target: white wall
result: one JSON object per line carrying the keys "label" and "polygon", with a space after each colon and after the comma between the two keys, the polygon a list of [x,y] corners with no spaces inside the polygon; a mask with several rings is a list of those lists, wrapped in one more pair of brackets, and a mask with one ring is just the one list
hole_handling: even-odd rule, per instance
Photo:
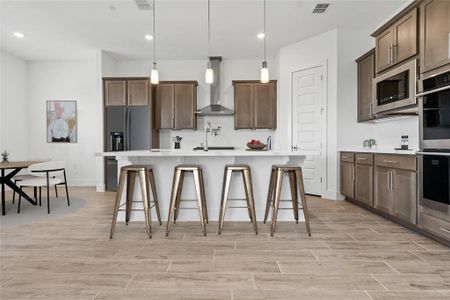
{"label": "white wall", "polygon": [[[160,148],[173,148],[173,144],[172,137],[178,135],[183,137],[181,144],[181,148],[189,149],[199,145],[204,139],[204,126],[206,121],[210,121],[213,127],[222,126],[222,130],[218,136],[210,136],[209,141],[209,146],[234,146],[244,148],[246,142],[254,138],[259,139],[264,142],[268,136],[274,136],[274,131],[270,130],[234,130],[234,119],[232,116],[197,117],[198,126],[197,131],[190,130],[166,131],[161,131],[160,136]],[[210,104],[209,85],[204,83],[204,73],[206,66],[206,60],[173,60],[171,61],[159,61],[158,66],[160,74],[160,80],[195,80],[199,82],[197,105],[199,109]],[[234,108],[234,91],[232,85],[232,80],[255,80],[259,78],[259,72],[261,65],[261,60],[228,60],[224,58],[221,64],[221,81],[222,105],[232,109]],[[148,77],[152,66],[152,61],[116,61],[113,63],[109,60],[107,60],[108,68],[104,69],[104,76],[119,77]],[[276,80],[276,66],[271,60],[268,63],[272,71],[272,78]],[[274,138],[274,147],[280,146]]]}
{"label": "white wall", "polygon": [[28,143],[29,137],[28,130],[30,122],[28,117],[27,102],[27,62],[10,54],[0,51],[0,143],[0,152],[7,150],[10,154],[10,160],[24,160],[29,158]]}
{"label": "white wall", "polygon": [[278,109],[279,116],[278,121],[278,129],[276,138],[281,144],[281,148],[290,149],[292,138],[292,130],[291,126],[292,122],[291,103],[291,75],[293,71],[323,65],[326,71],[325,76],[327,84],[326,107],[327,124],[326,133],[327,160],[326,164],[327,172],[325,197],[336,199],[339,195],[338,191],[339,187],[337,181],[337,125],[337,30],[333,30],[317,36],[296,43],[280,49],[278,54],[279,78]]}
{"label": "white wall", "polygon": [[[28,129],[29,145],[29,155],[33,157],[49,158],[55,160],[65,160],[67,164],[67,172],[69,184],[73,186],[94,186],[96,182],[95,159],[96,145],[98,137],[98,131],[103,125],[98,113],[98,97],[96,71],[96,63],[94,59],[88,61],[29,62],[27,78],[28,82],[28,107],[29,125]],[[46,143],[46,104],[46,100],[77,100],[77,114],[78,132],[77,143]]]}

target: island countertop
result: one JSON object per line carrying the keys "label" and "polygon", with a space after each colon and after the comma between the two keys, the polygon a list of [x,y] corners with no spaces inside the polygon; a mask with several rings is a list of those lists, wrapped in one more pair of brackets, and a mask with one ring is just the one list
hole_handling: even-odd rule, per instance
{"label": "island countertop", "polygon": [[209,151],[186,149],[153,149],[151,150],[118,151],[105,152],[97,153],[97,156],[113,156],[118,158],[123,157],[163,157],[167,156],[182,157],[208,157],[212,156],[233,157],[237,157],[278,156],[300,157],[308,155],[318,154],[313,151],[302,151],[280,150],[277,149],[264,151],[251,151],[243,149],[229,150],[207,150]]}

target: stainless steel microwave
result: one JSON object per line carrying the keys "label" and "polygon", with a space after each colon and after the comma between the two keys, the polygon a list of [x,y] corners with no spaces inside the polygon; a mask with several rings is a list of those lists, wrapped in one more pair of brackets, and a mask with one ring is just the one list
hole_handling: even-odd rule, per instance
{"label": "stainless steel microwave", "polygon": [[379,113],[406,108],[417,104],[416,94],[417,76],[417,60],[413,60],[408,62],[407,62],[392,70],[382,74],[373,80],[374,86],[373,90],[374,96],[374,112]]}

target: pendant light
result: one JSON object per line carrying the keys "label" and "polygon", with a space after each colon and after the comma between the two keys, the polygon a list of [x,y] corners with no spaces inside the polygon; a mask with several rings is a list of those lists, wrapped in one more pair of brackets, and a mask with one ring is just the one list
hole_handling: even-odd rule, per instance
{"label": "pendant light", "polygon": [[266,38],[267,40],[266,23],[266,0],[263,0],[263,2],[264,10],[263,8],[264,14],[263,18],[264,22],[264,59],[262,63],[262,67],[260,73],[260,79],[261,83],[268,83],[269,81],[269,70],[267,66],[266,55],[267,49],[267,45]]}
{"label": "pendant light", "polygon": [[208,0],[207,5],[208,5],[207,9],[208,33],[208,58],[207,67],[205,73],[205,82],[208,84],[212,84],[214,80],[214,73],[211,65],[210,58],[211,54],[210,37],[211,36],[210,31],[210,0]]}
{"label": "pendant light", "polygon": [[156,57],[156,32],[155,27],[156,23],[155,18],[156,13],[155,12],[156,8],[155,4],[155,0],[153,0],[153,69],[152,67],[150,78],[151,84],[159,84],[159,74],[157,66]]}

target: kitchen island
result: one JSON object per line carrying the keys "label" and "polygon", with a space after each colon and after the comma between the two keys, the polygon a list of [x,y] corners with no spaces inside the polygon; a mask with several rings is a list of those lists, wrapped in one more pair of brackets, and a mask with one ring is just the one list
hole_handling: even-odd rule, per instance
{"label": "kitchen island", "polygon": [[[250,151],[242,149],[230,150],[213,150],[205,151],[201,150],[171,149],[153,149],[153,150],[110,152],[102,152],[99,156],[115,157],[118,162],[118,168],[132,164],[148,164],[153,166],[161,213],[163,220],[167,222],[167,216],[169,205],[174,167],[179,164],[200,164],[203,168],[206,198],[208,210],[209,220],[214,221],[218,220],[222,187],[224,165],[229,164],[248,164],[251,168],[257,218],[258,222],[263,220],[271,169],[273,164],[283,164],[302,165],[306,155],[315,154],[312,152],[279,150],[257,151]],[[244,198],[245,193],[241,175],[237,174],[232,177],[230,192],[230,198]],[[226,221],[249,221],[247,209],[227,209]],[[182,199],[195,199],[195,189],[192,176],[187,175],[183,186]],[[199,221],[198,210],[193,210],[180,210],[179,221]],[[280,210],[278,218],[279,221],[294,220],[292,210]],[[284,179],[282,199],[290,199],[290,192],[287,178]],[[144,221],[143,212],[133,210],[131,220]],[[181,207],[190,207],[197,208],[196,203],[189,201],[182,202]],[[136,182],[135,200],[140,200],[139,186]],[[290,202],[282,202],[281,207],[292,207]],[[124,221],[123,214],[119,216],[118,221]],[[152,210],[152,220],[156,217],[154,210]],[[304,219],[300,211],[300,220]],[[136,202],[136,208],[141,204]],[[124,195],[122,201],[125,202]],[[242,206],[239,202],[237,206]]]}

